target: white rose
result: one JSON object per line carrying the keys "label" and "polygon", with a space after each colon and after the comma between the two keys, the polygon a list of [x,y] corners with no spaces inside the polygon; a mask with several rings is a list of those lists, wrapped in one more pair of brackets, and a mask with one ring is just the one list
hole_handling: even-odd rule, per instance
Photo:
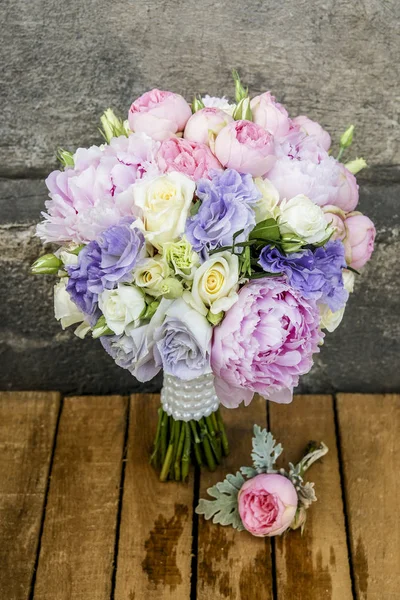
{"label": "white rose", "polygon": [[263,179],[260,177],[256,177],[254,183],[263,197],[252,206],[255,213],[256,224],[269,218],[277,219],[280,213],[279,202],[279,195],[278,191],[272,183],[267,179]]}
{"label": "white rose", "polygon": [[342,269],[343,284],[348,293],[353,293],[354,289],[355,276],[353,272],[347,269]]}
{"label": "white rose", "polygon": [[62,328],[65,329],[71,325],[85,321],[85,316],[71,299],[70,295],[67,291],[66,288],[68,281],[68,277],[63,277],[54,287],[54,308],[55,318],[60,321]]}
{"label": "white rose", "polygon": [[99,296],[99,306],[105,318],[107,325],[115,334],[119,335],[123,333],[127,325],[131,323],[137,324],[140,317],[146,309],[146,305],[143,294],[137,287],[129,285],[119,284],[117,288],[113,290],[104,290]]}
{"label": "white rose", "polygon": [[328,237],[332,230],[327,224],[324,214],[321,208],[312,202],[307,196],[300,194],[289,200],[283,200],[280,205],[279,227],[282,234],[289,233],[293,233],[301,238],[305,241],[311,244],[321,242]]}
{"label": "white rose", "polygon": [[156,297],[162,294],[161,288],[164,280],[169,277],[172,273],[167,261],[164,257],[158,255],[153,258],[146,258],[139,261],[135,268],[133,277],[136,285],[144,290],[146,293]]}
{"label": "white rose", "polygon": [[140,217],[143,224],[144,233],[147,240],[159,249],[162,243],[176,240],[184,231],[186,222],[195,191],[195,183],[189,177],[177,172],[171,172],[158,177],[150,181],[143,181],[134,185],[133,190],[135,204],[141,211]]}
{"label": "white rose", "polygon": [[[327,305],[323,304],[319,306],[319,308],[321,319],[321,327],[325,329],[330,332],[333,332],[340,324],[343,318],[345,307],[342,308],[336,312],[332,312]],[[347,269],[342,270],[343,283],[345,288],[350,295],[354,290],[354,284],[355,278],[354,273]]]}
{"label": "white rose", "polygon": [[342,308],[336,312],[332,312],[329,307],[325,304],[319,305],[320,319],[321,317],[320,324],[321,328],[325,329],[329,332],[333,332],[340,324],[343,318],[345,307]]}
{"label": "white rose", "polygon": [[238,290],[239,266],[238,257],[228,251],[224,251],[214,255],[200,266],[195,273],[191,292],[185,292],[184,296],[186,301],[193,307],[197,309],[201,314],[206,315],[209,309],[214,314],[228,310],[238,299],[237,288]]}

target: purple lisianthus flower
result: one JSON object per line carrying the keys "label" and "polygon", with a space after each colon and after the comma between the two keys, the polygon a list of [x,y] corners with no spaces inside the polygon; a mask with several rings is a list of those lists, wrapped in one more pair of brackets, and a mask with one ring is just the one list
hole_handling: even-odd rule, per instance
{"label": "purple lisianthus flower", "polygon": [[144,236],[138,229],[131,228],[132,218],[127,218],[122,220],[119,225],[111,226],[100,235],[98,241],[94,240],[84,247],[79,254],[77,265],[67,267],[69,279],[66,289],[75,303],[89,319],[90,324],[94,324],[100,315],[97,309],[98,295],[105,289],[113,289],[119,283],[131,281],[132,277],[132,271],[139,257],[141,250],[144,245]]}
{"label": "purple lisianthus flower", "polygon": [[120,224],[110,227],[101,234],[98,239],[98,243],[101,254],[101,261],[100,265],[102,272],[101,280],[102,284],[105,289],[113,289],[117,283],[130,282],[132,279],[132,271],[137,262],[139,256],[145,242],[143,233],[139,230],[130,226],[134,220],[128,217],[122,220]]}
{"label": "purple lisianthus flower", "polygon": [[165,319],[155,331],[154,336],[156,346],[154,351],[156,363],[162,363],[164,372],[184,380],[190,380],[207,373],[211,373],[210,358],[212,327],[204,316],[187,305],[183,299],[179,298],[173,302],[167,310]]}
{"label": "purple lisianthus flower", "polygon": [[343,285],[342,268],[346,267],[343,244],[339,241],[327,242],[325,247],[317,248],[314,253],[309,249],[299,252],[286,255],[281,253],[278,249],[267,246],[261,251],[259,264],[268,273],[281,273],[285,275],[292,286],[303,294],[305,298],[312,299],[328,305],[331,310],[335,312],[344,306],[348,298],[348,294]]}
{"label": "purple lisianthus flower", "polygon": [[233,244],[233,234],[243,229],[242,234],[237,237],[238,242],[247,240],[248,235],[255,225],[255,214],[252,206],[262,197],[250,174],[241,174],[231,168],[224,171],[211,171],[211,180],[203,179],[198,181],[196,193],[201,201],[201,205],[197,214],[187,220],[186,235],[195,250],[201,254],[203,258],[207,256],[207,252],[216,248]]}
{"label": "purple lisianthus flower", "polygon": [[72,300],[85,315],[91,325],[94,325],[100,316],[100,312],[98,308],[98,295],[101,290],[101,270],[100,266],[101,258],[101,253],[99,245],[96,241],[92,241],[80,251],[77,266],[67,266],[69,278],[66,288]]}

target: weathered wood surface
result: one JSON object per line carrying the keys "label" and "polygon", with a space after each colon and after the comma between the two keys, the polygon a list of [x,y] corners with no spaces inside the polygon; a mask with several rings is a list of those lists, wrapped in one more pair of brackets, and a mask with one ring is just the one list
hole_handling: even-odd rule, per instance
{"label": "weathered wood surface", "polygon": [[[245,532],[238,532],[230,528],[218,526],[200,516],[198,526],[197,599],[202,600],[218,600],[228,598],[232,600],[272,600],[271,544],[269,539],[256,538]],[[266,427],[266,402],[257,397],[247,408],[243,406],[235,410],[222,410],[223,418],[230,441],[231,453],[213,474],[202,470],[200,477],[200,497],[207,498],[207,489],[219,481],[222,481],[227,473],[236,473],[240,467],[248,464],[251,450],[251,434],[253,425],[257,423],[262,427]]]}
{"label": "weathered wood surface", "polygon": [[314,482],[318,501],[308,512],[306,525],[303,536],[299,530],[281,538],[276,538],[276,565],[278,597],[282,600],[351,600],[352,595],[341,486],[332,396],[297,396],[290,406],[269,403],[270,427],[276,439],[282,443],[284,452],[281,458],[284,465],[289,461],[295,463],[303,456],[305,448],[310,440],[324,441],[329,449],[329,453],[311,468],[306,478]]}
{"label": "weathered wood surface", "polygon": [[340,394],[336,402],[331,396],[297,396],[291,406],[268,405],[268,419],[274,435],[285,446],[284,462],[297,460],[309,438],[325,441],[331,451],[310,470],[309,479],[315,482],[318,501],[310,510],[304,536],[298,532],[270,541],[211,524],[192,513],[198,494],[206,498],[206,488],[249,461],[252,424],[267,424],[266,403],[257,399],[248,407],[223,412],[232,452],[215,474],[191,472],[188,485],[161,484],[147,461],[156,425],[157,395],[133,395],[130,400],[118,396],[64,398],[58,429],[59,402],[58,393],[0,393],[0,598],[6,600],[214,600],[395,600],[400,585],[397,457],[399,453],[399,426],[400,396],[370,396]]}
{"label": "weathered wood surface", "polygon": [[395,395],[359,395],[339,394],[338,399],[338,411],[345,483],[345,496],[349,519],[349,527],[357,600],[394,600],[399,598],[400,582],[400,530],[399,507],[400,487],[399,476],[400,438],[400,397]]}
{"label": "weathered wood surface", "polygon": [[159,395],[132,395],[131,401],[128,454],[126,464],[119,546],[117,558],[117,572],[115,600],[149,600],[190,598],[192,535],[193,495],[193,472],[187,484],[170,483],[161,485],[155,472],[148,463],[156,428]]}
{"label": "weathered wood surface", "polygon": [[105,397],[83,397],[65,398],[59,426],[44,523],[34,595],[35,600],[106,600],[110,597],[115,543],[126,420],[127,399],[117,396]]}
{"label": "weathered wood surface", "polygon": [[0,598],[6,600],[27,600],[30,592],[41,528],[42,518],[60,400],[58,393],[31,392],[9,393],[0,391]]}

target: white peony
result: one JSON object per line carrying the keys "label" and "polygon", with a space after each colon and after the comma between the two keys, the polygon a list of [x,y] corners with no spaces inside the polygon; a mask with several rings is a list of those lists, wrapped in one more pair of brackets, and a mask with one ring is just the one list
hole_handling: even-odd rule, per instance
{"label": "white peony", "polygon": [[255,214],[256,224],[269,218],[277,219],[280,213],[279,202],[279,193],[273,184],[267,179],[263,179],[260,177],[256,177],[254,182],[259,191],[262,195],[262,198],[252,205]]}
{"label": "white peony", "polygon": [[328,237],[332,230],[327,224],[324,214],[321,208],[312,202],[307,196],[300,194],[288,200],[283,200],[280,205],[279,227],[282,234],[289,233],[293,233],[308,243],[312,244],[321,242]]}
{"label": "white peony", "polygon": [[197,269],[194,277],[191,292],[184,292],[184,298],[189,304],[203,315],[207,315],[209,309],[212,314],[217,314],[222,311],[226,311],[237,301],[238,297],[237,290],[238,290],[239,264],[238,257],[228,251],[223,251],[212,256]]}
{"label": "white peony", "polygon": [[113,290],[104,290],[99,296],[99,306],[105,318],[107,325],[115,334],[120,335],[124,332],[127,326],[131,323],[137,324],[141,316],[145,311],[146,305],[143,293],[137,287],[130,285],[118,284],[117,288]]}
{"label": "white peony", "polygon": [[142,181],[135,184],[133,190],[135,204],[138,209],[146,240],[159,249],[162,243],[176,240],[184,232],[186,221],[193,198],[196,184],[187,176],[177,172],[172,172],[160,176],[150,181]]}

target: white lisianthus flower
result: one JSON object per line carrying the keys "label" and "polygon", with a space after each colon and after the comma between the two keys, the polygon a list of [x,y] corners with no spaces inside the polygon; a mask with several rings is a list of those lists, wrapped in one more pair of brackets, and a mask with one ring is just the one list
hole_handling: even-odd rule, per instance
{"label": "white lisianthus flower", "polygon": [[62,328],[65,329],[71,325],[78,323],[83,324],[76,330],[78,337],[83,337],[90,329],[90,325],[86,323],[84,315],[72,300],[66,289],[68,281],[68,277],[63,277],[54,287],[54,308],[55,318],[60,321]]}
{"label": "white lisianthus flower", "polygon": [[272,183],[267,179],[263,179],[260,177],[256,177],[254,183],[263,197],[251,206],[255,212],[256,224],[269,218],[277,219],[280,213],[279,200],[279,195],[278,191]]}
{"label": "white lisianthus flower", "polygon": [[238,297],[237,290],[238,290],[239,264],[238,257],[228,251],[223,251],[212,256],[199,267],[195,273],[191,292],[185,292],[184,297],[187,302],[202,314],[206,316],[209,310],[213,314],[217,314],[222,311],[226,311],[237,301]]}
{"label": "white lisianthus flower", "polygon": [[176,240],[184,231],[186,222],[195,191],[195,184],[193,180],[179,172],[170,172],[149,181],[142,181],[135,184],[133,188],[134,200],[136,207],[141,210],[139,216],[142,222],[146,240],[159,249],[162,243]]}
{"label": "white lisianthus flower", "polygon": [[283,200],[280,205],[279,227],[282,234],[289,233],[293,233],[308,243],[312,244],[321,242],[328,237],[333,230],[327,223],[322,209],[313,202],[307,196],[300,194],[288,200]]}
{"label": "white lisianthus flower", "polygon": [[230,103],[228,99],[225,96],[221,97],[212,97],[206,94],[202,99],[203,104],[207,108],[218,108],[224,111],[228,114],[232,116],[234,111],[236,107],[236,103]]}
{"label": "white lisianthus flower", "polygon": [[133,276],[135,284],[146,293],[155,297],[162,295],[161,287],[164,280],[170,276],[172,272],[165,257],[157,255],[153,258],[146,258],[139,261],[135,268]]}
{"label": "white lisianthus flower", "polygon": [[[333,332],[340,324],[343,318],[345,307],[342,308],[338,311],[332,312],[326,304],[320,304],[319,307],[321,322],[320,320],[321,328],[325,329],[329,332]],[[343,283],[345,288],[350,295],[354,290],[354,284],[355,278],[354,273],[347,269],[342,270]]]}
{"label": "white lisianthus flower", "polygon": [[118,288],[111,290],[104,290],[99,296],[99,306],[105,318],[107,325],[115,334],[120,335],[123,333],[128,324],[132,323],[137,324],[141,316],[146,311],[146,305],[143,293],[137,287],[130,285],[118,284]]}

